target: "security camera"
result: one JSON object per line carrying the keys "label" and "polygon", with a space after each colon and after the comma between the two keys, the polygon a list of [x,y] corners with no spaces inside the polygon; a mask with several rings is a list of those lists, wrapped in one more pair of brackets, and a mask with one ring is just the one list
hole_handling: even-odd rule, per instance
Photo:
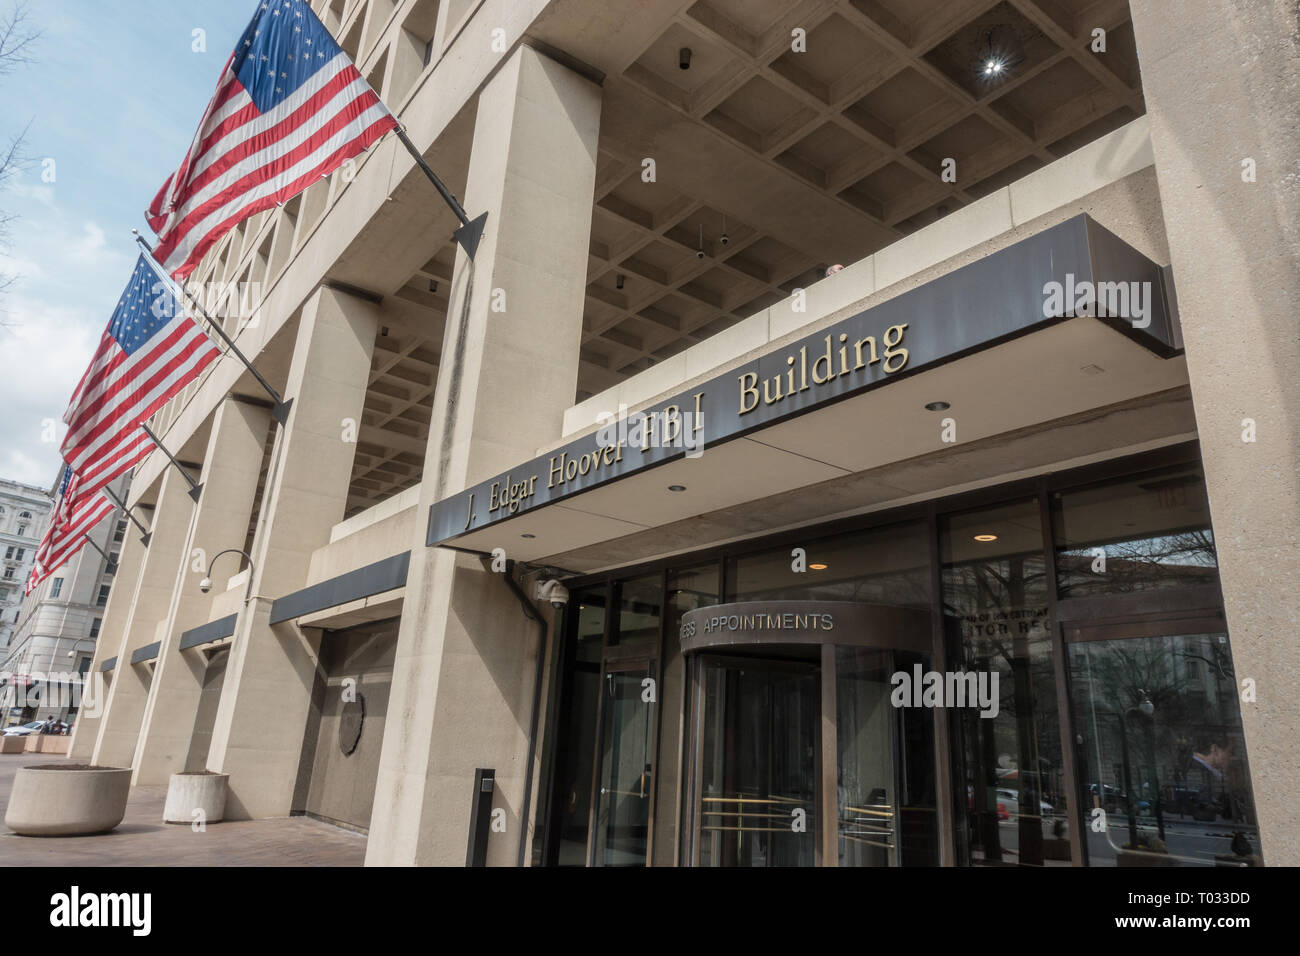
{"label": "security camera", "polygon": [[212,582],[210,578],[206,577],[200,581],[199,586],[201,593],[205,594],[209,593],[212,587]]}
{"label": "security camera", "polygon": [[698,249],[696,253],[697,259],[705,259],[705,253],[703,249]]}
{"label": "security camera", "polygon": [[566,606],[569,600],[569,591],[557,580],[551,579],[544,582],[537,582],[536,599],[549,601],[553,608],[560,609]]}
{"label": "security camera", "polygon": [[726,246],[729,242],[729,238],[728,234],[724,233],[719,237],[720,244]]}

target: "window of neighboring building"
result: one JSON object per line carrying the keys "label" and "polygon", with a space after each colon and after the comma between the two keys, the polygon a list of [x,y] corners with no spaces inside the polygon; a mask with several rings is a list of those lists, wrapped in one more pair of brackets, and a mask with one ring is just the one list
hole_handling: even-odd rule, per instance
{"label": "window of neighboring building", "polygon": [[53,581],[50,593],[50,598],[56,598],[60,596],[64,578],[60,577],[55,577]]}
{"label": "window of neighboring building", "polygon": [[12,559],[14,554],[15,549],[12,545],[6,548],[5,555],[6,560]]}
{"label": "window of neighboring building", "polygon": [[28,511],[23,511],[17,516],[21,519],[29,520],[32,518],[32,514]]}
{"label": "window of neighboring building", "polygon": [[111,584],[103,584],[100,588],[96,604],[101,607],[106,605],[111,587]]}
{"label": "window of neighboring building", "polygon": [[116,526],[113,538],[113,542],[121,542],[124,538],[126,525],[126,521],[119,521]]}
{"label": "window of neighboring building", "polygon": [[89,638],[93,639],[97,638],[101,626],[102,618],[93,618],[89,633]]}
{"label": "window of neighboring building", "polygon": [[78,673],[84,678],[88,671],[91,661],[91,657],[87,655],[83,655],[78,659],[77,669]]}
{"label": "window of neighboring building", "polygon": [[16,532],[17,536],[22,537],[26,535],[27,524],[19,524]]}
{"label": "window of neighboring building", "polygon": [[25,548],[17,548],[15,555],[15,560],[20,561],[24,560],[25,552]]}
{"label": "window of neighboring building", "polygon": [[119,558],[119,553],[111,553],[109,559],[105,574],[110,576],[114,574]]}
{"label": "window of neighboring building", "polygon": [[12,567],[6,567],[3,576],[5,580],[10,580],[14,579],[14,573],[15,569]]}

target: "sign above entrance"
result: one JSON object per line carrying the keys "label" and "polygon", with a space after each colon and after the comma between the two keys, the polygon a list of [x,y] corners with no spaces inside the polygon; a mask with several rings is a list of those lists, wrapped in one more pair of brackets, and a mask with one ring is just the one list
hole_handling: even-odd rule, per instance
{"label": "sign above entrance", "polygon": [[431,505],[425,543],[434,546],[659,465],[701,454],[703,450],[1026,334],[1081,316],[1094,316],[1163,358],[1177,353],[1162,268],[1082,214],[777,349],[640,412],[617,419],[549,453]]}
{"label": "sign above entrance", "polygon": [[928,654],[931,649],[931,622],[929,611],[858,602],[822,601],[754,601],[704,607],[684,613],[678,633],[682,650],[687,653],[708,648],[732,648],[763,645],[820,644],[851,645],[893,650],[913,650]]}

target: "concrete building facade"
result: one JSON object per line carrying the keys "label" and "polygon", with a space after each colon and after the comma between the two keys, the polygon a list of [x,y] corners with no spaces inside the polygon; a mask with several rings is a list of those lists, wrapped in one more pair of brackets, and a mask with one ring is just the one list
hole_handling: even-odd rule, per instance
{"label": "concrete building facade", "polygon": [[[90,541],[21,601],[13,636],[0,663],[0,673],[9,678],[1,698],[6,725],[55,718],[73,726],[79,714],[95,707],[94,688],[85,684],[116,573],[116,563],[128,530],[128,521],[118,509],[89,532]],[[129,487],[129,476],[122,476],[108,487],[123,501]],[[13,679],[22,678],[22,689]]]}
{"label": "concrete building facade", "polygon": [[9,480],[0,480],[0,551],[4,555],[0,567],[0,654],[11,645],[23,597],[23,589],[34,563],[34,558],[52,506],[51,497],[42,489]]}
{"label": "concrete building facade", "polygon": [[1288,802],[1297,782],[1297,598],[1296,359],[1296,131],[1284,109],[1298,94],[1293,4],[989,0],[925,3],[747,0],[335,0],[312,5],[485,232],[472,261],[451,237],[457,221],[392,137],[281,208],[249,219],[209,253],[192,280],[242,350],[294,405],[282,425],[243,366],[224,358],[159,414],[153,426],[202,491],[157,454],[136,470],[128,503],[151,509],[149,545],[127,534],[91,667],[107,681],[102,716],[78,721],[72,758],[132,768],[137,785],[204,768],[230,774],[230,818],[307,814],[367,832],[370,865],[1252,865],[1300,863]]}

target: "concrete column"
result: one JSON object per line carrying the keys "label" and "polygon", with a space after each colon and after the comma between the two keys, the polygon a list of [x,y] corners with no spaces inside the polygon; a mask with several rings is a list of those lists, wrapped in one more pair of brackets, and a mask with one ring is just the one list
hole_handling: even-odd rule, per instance
{"label": "concrete column", "polygon": [[294,403],[288,422],[277,437],[253,548],[252,598],[239,614],[209,750],[208,769],[231,774],[228,820],[288,815],[291,810],[316,670],[319,632],[289,623],[269,624],[272,600],[304,587],[312,552],[328,543],[331,527],[343,519],[356,444],[344,440],[344,419],[361,420],[378,322],[376,305],[324,287],[314,293],[302,310],[285,393]]}
{"label": "concrete column", "polygon": [[[424,517],[432,503],[534,454],[536,447],[561,436],[563,412],[575,395],[601,99],[599,87],[530,48],[518,49],[487,84],[479,99],[465,203],[471,215],[490,213],[474,264],[458,253],[426,457],[419,513]],[[499,574],[489,574],[473,559],[425,546],[423,520],[413,546],[388,712],[401,717],[387,722],[367,854],[368,864],[464,865],[474,768],[496,769],[495,807],[506,810],[507,834],[495,834],[489,848],[489,864],[513,865],[525,824],[521,819],[537,634]],[[505,311],[492,311],[493,298],[505,304]]]}
{"label": "concrete column", "polygon": [[102,620],[90,668],[87,674],[83,700],[76,719],[69,754],[76,762],[89,762],[94,751],[107,703],[107,686],[113,675],[104,675],[99,668],[103,662],[117,656],[120,662],[123,640],[132,602],[140,575],[146,550],[138,531],[132,524],[127,530],[118,559],[118,566]]}
{"label": "concrete column", "polygon": [[1294,3],[1281,0],[1183,0],[1130,0],[1158,181],[1168,234],[1237,681],[1255,681],[1257,701],[1242,701],[1241,708],[1265,860],[1270,865],[1300,866],[1300,830],[1294,823],[1294,797],[1300,782],[1294,742],[1300,738],[1300,644],[1294,639],[1300,622],[1300,548],[1300,482],[1296,448],[1300,445],[1300,342],[1294,304],[1300,300],[1300,179],[1297,175],[1300,135],[1294,112],[1300,100],[1300,44]]}
{"label": "concrete column", "polygon": [[[184,770],[208,660],[199,649],[179,650],[181,633],[209,621],[212,598],[199,592],[198,584],[212,558],[225,549],[244,547],[258,482],[267,433],[271,423],[269,410],[227,397],[214,414],[202,471],[202,495],[194,514],[180,564],[174,571],[174,584],[162,639],[163,643],[150,688],[133,767],[135,785],[166,784],[171,773]],[[214,579],[224,580],[244,562],[240,555],[227,555],[215,566]]]}
{"label": "concrete column", "polygon": [[177,566],[182,562],[195,502],[188,495],[190,487],[176,467],[169,467],[162,477],[150,532],[152,540],[145,552],[132,597],[130,610],[92,756],[92,763],[104,766],[129,767],[134,755],[151,679],[148,664],[130,664],[131,653],[158,640],[159,627],[168,612]]}

